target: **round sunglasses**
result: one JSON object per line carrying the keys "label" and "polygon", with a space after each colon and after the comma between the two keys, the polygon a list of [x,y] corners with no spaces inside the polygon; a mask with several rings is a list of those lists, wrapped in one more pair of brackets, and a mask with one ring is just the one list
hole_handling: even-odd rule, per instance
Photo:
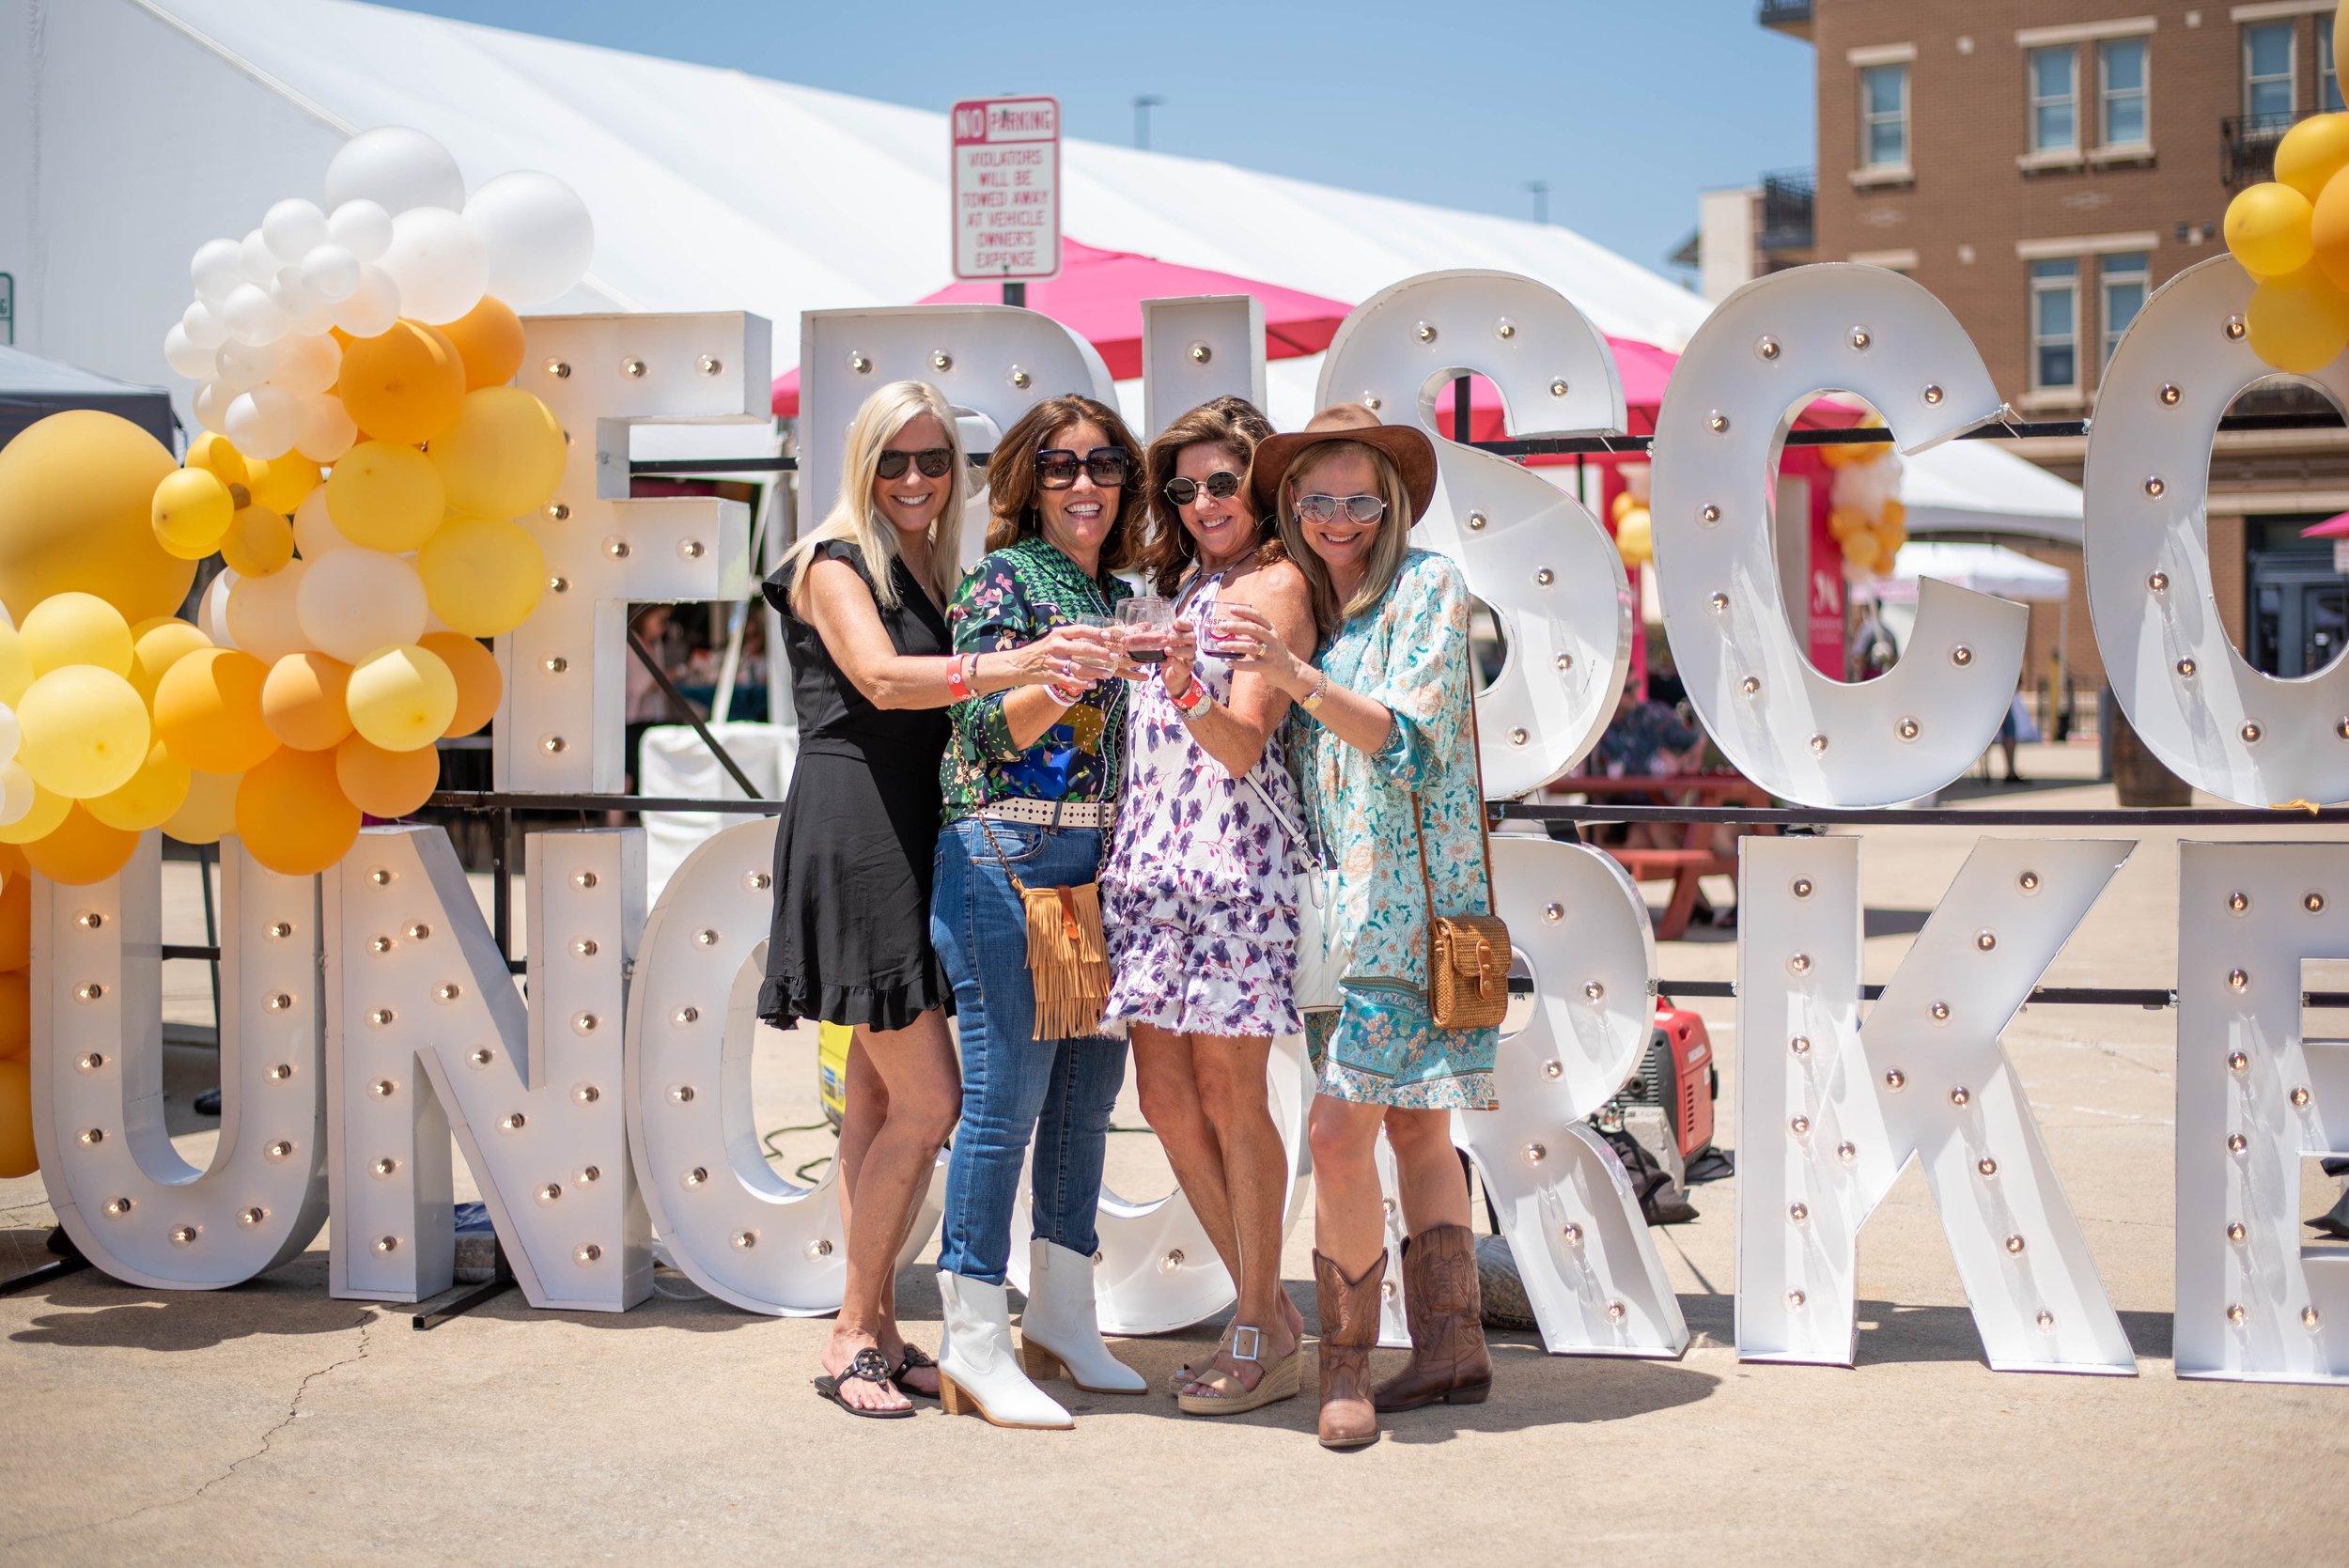
{"label": "round sunglasses", "polygon": [[1357,494],[1341,498],[1325,494],[1316,493],[1296,497],[1295,507],[1298,516],[1304,520],[1323,524],[1330,522],[1342,512],[1354,523],[1366,524],[1377,520],[1385,513],[1387,503],[1380,497],[1369,494]]}
{"label": "round sunglasses", "polygon": [[1209,497],[1220,500],[1229,499],[1238,493],[1242,481],[1239,475],[1227,471],[1216,471],[1200,482],[1182,475],[1171,478],[1162,486],[1162,493],[1171,504],[1178,507],[1190,505],[1203,489]]}
{"label": "round sunglasses", "polygon": [[953,465],[953,452],[950,448],[937,447],[912,452],[888,448],[879,454],[877,466],[878,476],[885,480],[894,480],[904,476],[910,462],[924,477],[935,479],[947,476]]}

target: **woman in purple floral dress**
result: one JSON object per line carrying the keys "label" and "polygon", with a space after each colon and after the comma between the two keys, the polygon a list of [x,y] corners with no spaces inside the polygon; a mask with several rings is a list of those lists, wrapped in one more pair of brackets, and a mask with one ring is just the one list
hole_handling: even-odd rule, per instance
{"label": "woman in purple floral dress", "polygon": [[1280,1286],[1279,1260],[1288,1160],[1267,1097],[1271,1037],[1301,1031],[1292,994],[1298,928],[1294,790],[1279,739],[1289,699],[1197,640],[1218,602],[1250,605],[1310,646],[1313,620],[1307,583],[1252,509],[1243,481],[1257,442],[1272,432],[1260,412],[1241,399],[1225,397],[1182,415],[1148,449],[1147,493],[1155,528],[1141,563],[1155,593],[1176,599],[1176,635],[1155,678],[1136,679],[1128,706],[1127,776],[1115,841],[1099,880],[1113,981],[1106,1016],[1130,1026],[1140,1098],[1182,1188],[1239,1291],[1232,1326],[1210,1364],[1178,1371],[1175,1389],[1188,1413],[1234,1414],[1294,1396],[1299,1389],[1301,1317]]}

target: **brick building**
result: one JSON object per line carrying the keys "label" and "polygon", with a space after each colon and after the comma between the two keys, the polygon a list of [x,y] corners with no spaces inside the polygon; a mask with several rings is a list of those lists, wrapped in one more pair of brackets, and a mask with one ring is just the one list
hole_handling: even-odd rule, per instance
{"label": "brick building", "polygon": [[[2153,289],[2186,267],[2224,253],[2220,221],[2234,192],[2270,175],[2274,145],[2298,117],[2343,106],[2331,47],[2334,0],[2179,4],[2165,0],[1974,0],[1961,7],[1892,0],[1759,0],[1759,24],[1809,39],[1815,49],[1817,148],[1812,256],[1875,263],[1906,272],[1946,303],[1970,334],[2004,397],[2027,417],[2055,419],[2089,414],[2110,349]],[[2301,526],[2349,508],[2349,436],[2337,429],[2222,434],[2212,462],[2210,539],[2221,611],[2235,640],[2256,665],[2287,675],[2320,668],[2349,638],[2349,591],[2325,546],[2299,538]],[[2014,449],[2071,480],[2080,477],[2085,439],[2038,440]],[[2292,382],[2252,390],[2238,406],[2327,413],[2322,397]],[[2077,592],[2068,653],[2078,688],[2092,691],[2101,677]],[[2043,678],[2052,667],[2058,607],[2034,609],[2030,670]],[[2078,570],[2078,550],[2055,541],[2001,538],[2046,560]]]}

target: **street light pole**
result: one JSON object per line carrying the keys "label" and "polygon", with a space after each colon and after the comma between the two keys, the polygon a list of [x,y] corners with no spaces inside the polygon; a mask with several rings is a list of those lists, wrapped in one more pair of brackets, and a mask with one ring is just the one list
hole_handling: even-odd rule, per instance
{"label": "street light pole", "polygon": [[1148,127],[1148,111],[1153,107],[1162,105],[1166,101],[1159,95],[1138,95],[1132,101],[1135,113],[1135,147],[1139,149],[1147,149],[1149,146]]}
{"label": "street light pole", "polygon": [[1544,180],[1530,180],[1525,182],[1523,188],[1533,195],[1534,223],[1547,225],[1547,198],[1548,187]]}

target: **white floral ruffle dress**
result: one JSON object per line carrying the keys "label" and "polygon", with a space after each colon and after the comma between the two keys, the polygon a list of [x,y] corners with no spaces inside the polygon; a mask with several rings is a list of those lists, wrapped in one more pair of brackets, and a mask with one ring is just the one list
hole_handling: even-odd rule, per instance
{"label": "white floral ruffle dress", "polygon": [[[1127,773],[1113,845],[1100,876],[1105,935],[1113,978],[1104,1022],[1140,1022],[1174,1032],[1232,1037],[1290,1035],[1302,1028],[1293,997],[1298,933],[1296,856],[1290,828],[1300,817],[1279,731],[1249,775],[1236,779],[1198,744],[1159,680],[1129,687]],[[1233,679],[1231,662],[1201,648],[1193,675],[1218,702],[1229,702]],[[1188,613],[1203,628],[1208,623],[1221,579],[1220,574],[1198,584]]]}

